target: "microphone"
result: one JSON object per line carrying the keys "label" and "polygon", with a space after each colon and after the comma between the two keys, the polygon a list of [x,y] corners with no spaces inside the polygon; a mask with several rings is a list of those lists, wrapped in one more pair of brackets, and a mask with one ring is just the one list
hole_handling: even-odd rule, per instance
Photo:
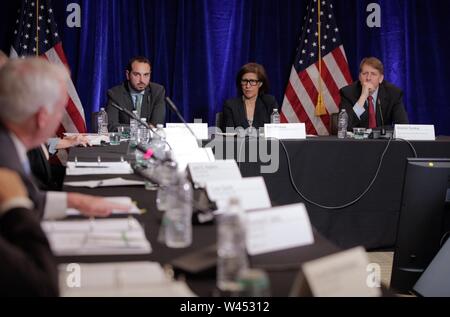
{"label": "microphone", "polygon": [[128,117],[137,121],[139,125],[143,125],[146,128],[152,131],[152,133],[153,133],[159,136],[159,134],[146,122],[142,122],[139,117],[132,112],[130,110],[120,106],[115,102],[115,100],[108,95],[108,96],[111,100],[111,106],[126,114]]}
{"label": "microphone", "polygon": [[197,137],[196,136],[183,117],[176,106],[170,98],[170,97],[166,96],[165,99],[170,108],[177,116],[182,122],[184,125],[194,137],[197,141]]}

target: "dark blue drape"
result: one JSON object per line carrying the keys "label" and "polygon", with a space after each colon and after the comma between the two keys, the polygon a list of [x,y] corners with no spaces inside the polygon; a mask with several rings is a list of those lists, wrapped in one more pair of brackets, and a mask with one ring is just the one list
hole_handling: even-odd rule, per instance
{"label": "dark blue drape", "polygon": [[[124,69],[129,58],[136,54],[149,56],[153,63],[152,80],[165,86],[168,94],[178,105],[187,120],[201,118],[213,125],[216,111],[220,111],[224,100],[235,95],[235,76],[241,65],[249,61],[256,61],[266,66],[269,76],[273,93],[281,105],[298,41],[308,0],[60,0],[53,3],[63,43],[72,71],[73,78],[85,110],[88,127],[90,123],[90,113],[106,103],[106,89],[123,81]],[[450,106],[445,95],[450,88],[443,75],[449,72],[450,45],[447,39],[450,29],[447,19],[450,8],[450,1],[406,0],[340,0],[334,2],[335,13],[353,77],[357,76],[359,62],[364,56],[373,55],[382,59],[386,67],[385,78],[404,89],[408,114],[411,122],[436,124],[437,134],[450,134]],[[9,52],[18,1],[4,3],[0,15],[0,48]],[[78,3],[82,7],[81,28],[67,28],[66,23],[66,8],[68,3]],[[381,28],[372,29],[366,26],[367,6],[371,2],[380,3],[382,20]],[[175,117],[168,116],[167,120],[176,121]]]}

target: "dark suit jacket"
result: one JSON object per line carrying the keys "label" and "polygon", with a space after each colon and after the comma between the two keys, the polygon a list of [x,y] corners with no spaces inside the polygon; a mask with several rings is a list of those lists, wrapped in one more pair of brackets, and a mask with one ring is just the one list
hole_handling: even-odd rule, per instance
{"label": "dark suit jacket", "polygon": [[52,169],[41,147],[39,147],[28,151],[27,154],[30,164],[31,170],[33,174],[35,182],[41,190],[60,190],[53,176]]}
{"label": "dark suit jacket", "polygon": [[17,172],[21,176],[23,183],[24,183],[29,195],[29,197],[34,203],[36,209],[41,219],[43,217],[46,200],[45,192],[41,191],[35,183],[31,176],[26,175],[17,153],[13,142],[10,136],[3,126],[0,125],[0,146],[3,150],[0,153],[0,167],[5,167]]}
{"label": "dark suit jacket", "polygon": [[[247,129],[249,126],[247,119],[246,111],[244,103],[241,96],[237,98],[231,99],[226,101],[223,107],[223,115],[224,127],[231,127],[235,128],[240,127]],[[270,123],[270,116],[275,108],[279,109],[278,105],[274,97],[270,95],[265,94],[258,97],[256,101],[254,116],[253,120],[253,127],[257,128],[264,127],[264,123]]]}
{"label": "dark suit jacket", "polygon": [[[118,104],[118,105],[131,111],[134,111],[134,105],[128,85],[128,81],[125,82],[108,90],[108,102],[106,110],[108,114],[108,129],[112,131],[116,130],[118,126],[125,124],[129,124],[129,117],[124,113],[122,113],[110,104],[114,102]],[[148,122],[155,126],[158,124],[165,124],[165,90],[163,86],[155,83],[150,83],[149,87],[146,88],[144,98],[143,96],[141,111],[141,118],[146,117]]]}
{"label": "dark suit jacket", "polygon": [[44,233],[41,228],[40,223],[35,213],[29,210],[21,208],[16,208],[0,216],[0,297],[9,296],[58,296],[58,278],[56,265],[47,240]]}
{"label": "dark suit jacket", "polygon": [[[409,122],[408,117],[403,102],[403,92],[395,86],[385,81],[379,86],[376,109],[376,116],[377,126],[391,126],[395,124],[408,124]],[[353,110],[353,108],[361,95],[362,87],[359,81],[354,83],[341,89],[340,94],[341,98],[340,109],[345,108],[349,116],[349,122],[348,129],[352,129],[354,127],[363,127],[368,128],[368,123],[369,119],[367,109],[359,119]]]}

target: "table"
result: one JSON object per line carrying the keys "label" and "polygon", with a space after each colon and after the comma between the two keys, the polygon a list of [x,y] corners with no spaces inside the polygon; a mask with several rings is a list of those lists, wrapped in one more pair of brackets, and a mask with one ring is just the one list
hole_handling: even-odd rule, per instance
{"label": "table", "polygon": [[[143,226],[147,237],[151,244],[153,251],[148,255],[106,256],[92,256],[58,257],[57,261],[61,263],[82,262],[86,263],[120,261],[156,261],[164,265],[179,257],[202,249],[216,243],[216,229],[215,224],[195,225],[193,232],[193,243],[190,247],[183,249],[171,249],[156,241],[161,217],[157,211],[155,202],[156,192],[145,190],[143,186],[121,187],[105,187],[92,189],[66,186],[63,190],[74,191],[103,196],[119,196],[128,195],[138,203],[139,208],[144,208],[147,212],[137,217]],[[249,259],[252,267],[271,268],[268,272],[271,285],[272,296],[287,296],[290,290],[301,263],[333,253],[340,250],[315,231],[315,241],[313,245],[252,257]],[[126,159],[132,159],[133,156],[126,143],[116,146],[107,146],[88,148],[77,148],[71,149],[70,156],[71,161],[77,156],[78,161],[96,161],[98,155],[104,161],[118,161],[122,155]],[[212,296],[215,285],[215,271],[199,275],[187,275],[186,280],[188,284],[195,293],[201,296]],[[104,175],[100,176],[66,176],[66,181],[102,179],[118,176],[116,175]],[[123,178],[136,179],[137,175],[130,175]]]}
{"label": "table", "polygon": [[[391,248],[395,245],[397,222],[401,204],[401,195],[407,157],[414,157],[409,143],[394,139],[390,144],[379,173],[370,191],[358,202],[348,207],[337,210],[327,210],[305,202],[294,189],[290,181],[287,161],[283,146],[273,144],[275,157],[279,157],[279,167],[275,173],[261,173],[261,166],[265,165],[259,156],[253,163],[249,161],[249,149],[257,143],[264,148],[271,148],[267,140],[224,138],[218,138],[205,142],[204,146],[212,147],[218,158],[238,159],[246,157],[245,161],[240,163],[240,169],[243,177],[263,176],[265,180],[273,206],[303,202],[305,203],[313,226],[326,238],[342,248],[346,248],[361,245],[368,249]],[[368,140],[338,139],[334,137],[316,137],[303,140],[283,142],[291,162],[293,180],[300,191],[308,198],[323,205],[336,206],[352,201],[364,191],[374,177],[380,158],[388,143],[388,140]],[[438,137],[436,141],[423,141],[411,142],[419,157],[450,158],[450,137]]]}

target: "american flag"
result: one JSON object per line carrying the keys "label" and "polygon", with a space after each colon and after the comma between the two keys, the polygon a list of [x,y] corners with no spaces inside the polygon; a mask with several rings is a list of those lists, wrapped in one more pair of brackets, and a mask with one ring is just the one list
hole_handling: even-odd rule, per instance
{"label": "american flag", "polygon": [[[21,7],[18,12],[18,18],[15,25],[14,40],[10,55],[12,58],[23,57],[30,55],[38,55],[49,60],[51,63],[62,64],[69,68],[55,20],[54,13],[50,0],[22,0]],[[57,132],[57,136],[61,136],[65,132],[77,132],[82,133],[86,132],[86,128],[84,111],[82,105],[72,81],[68,82],[69,101],[60,126]]]}
{"label": "american flag", "polygon": [[[307,134],[322,135],[329,135],[329,128],[330,114],[338,112],[340,100],[339,89],[351,83],[352,81],[345,52],[341,41],[338,28],[334,18],[332,0],[311,0],[308,6],[299,46],[286,90],[281,113],[281,121],[286,123],[305,122]],[[320,116],[316,111],[320,93],[322,90],[322,96],[325,107],[324,113]],[[318,13],[320,13],[320,31],[318,24],[319,20]],[[319,58],[319,44],[321,50]],[[318,64],[321,57],[321,65]]]}

